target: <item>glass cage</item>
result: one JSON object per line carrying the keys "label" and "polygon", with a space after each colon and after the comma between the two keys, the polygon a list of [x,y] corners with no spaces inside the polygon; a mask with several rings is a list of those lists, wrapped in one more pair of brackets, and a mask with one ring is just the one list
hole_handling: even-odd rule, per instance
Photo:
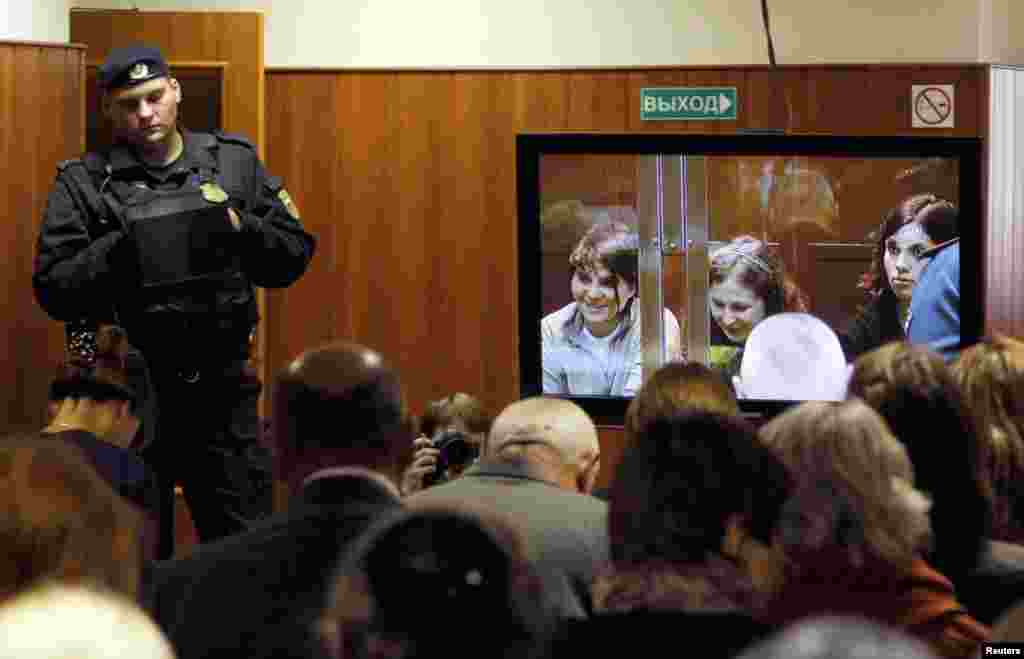
{"label": "glass cage", "polygon": [[[746,342],[757,325],[774,314],[790,311],[809,313],[833,331],[848,361],[874,345],[854,330],[883,296],[893,298],[900,323],[904,323],[921,251],[936,244],[926,235],[903,228],[891,218],[910,203],[946,200],[959,211],[958,233],[965,259],[977,259],[981,207],[979,139],[756,136],[520,135],[518,146],[520,233],[521,378],[523,395],[550,394],[579,398],[593,408],[593,399],[629,399],[646,376],[669,360],[700,361],[735,382]],[[967,265],[964,283],[964,342],[976,341],[981,324],[978,268]],[[597,406],[614,417],[624,410],[624,403]],[[781,404],[816,397],[803,393],[773,401]]]}

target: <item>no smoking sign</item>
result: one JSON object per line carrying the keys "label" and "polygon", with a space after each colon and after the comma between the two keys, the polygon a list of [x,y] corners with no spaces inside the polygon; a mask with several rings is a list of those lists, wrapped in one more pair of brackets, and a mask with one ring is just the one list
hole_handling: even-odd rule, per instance
{"label": "no smoking sign", "polygon": [[954,85],[912,85],[911,97],[912,101],[912,128],[950,128],[955,127],[955,98]]}

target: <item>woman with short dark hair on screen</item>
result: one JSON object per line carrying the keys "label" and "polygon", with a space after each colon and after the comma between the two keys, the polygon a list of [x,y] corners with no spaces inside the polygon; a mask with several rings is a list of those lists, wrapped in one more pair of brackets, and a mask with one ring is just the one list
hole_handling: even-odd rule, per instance
{"label": "woman with short dark hair on screen", "polygon": [[[900,341],[906,338],[905,326],[914,289],[926,262],[923,253],[928,249],[957,236],[956,213],[952,213],[952,221],[937,222],[926,229],[918,220],[924,210],[938,205],[953,208],[952,204],[929,193],[909,196],[888,212],[878,232],[870,270],[861,276],[859,287],[866,291],[869,301],[849,325],[838,335],[848,360],[853,361],[860,355],[892,341]],[[949,213],[938,213],[937,217],[948,218]]]}
{"label": "woman with short dark hair on screen", "polygon": [[[619,221],[606,221],[595,225],[584,235],[569,257],[571,302],[541,319],[543,393],[607,396],[633,396],[640,387],[642,378],[642,337],[638,290],[638,234],[628,225]],[[681,334],[678,321],[670,311],[664,310],[664,324],[667,353],[669,361],[681,359]]]}
{"label": "woman with short dark hair on screen", "polygon": [[766,317],[786,311],[806,312],[808,307],[805,297],[795,284],[786,278],[783,262],[766,242],[748,235],[741,235],[711,253],[710,258],[708,304],[714,327],[724,336],[725,341],[716,345],[713,340],[710,355],[710,365],[723,373],[729,380],[739,373],[744,344],[755,326]]}

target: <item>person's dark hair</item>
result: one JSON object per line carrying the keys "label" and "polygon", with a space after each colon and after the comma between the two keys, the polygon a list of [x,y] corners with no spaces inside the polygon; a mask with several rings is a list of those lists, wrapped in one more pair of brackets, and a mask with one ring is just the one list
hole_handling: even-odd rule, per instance
{"label": "person's dark hair", "polygon": [[[577,271],[604,266],[619,280],[623,280],[638,294],[638,270],[639,238],[637,232],[623,221],[609,220],[593,225],[581,239],[569,257],[569,270],[570,280]],[[615,341],[623,339],[633,322],[633,305],[637,295],[635,295],[627,302],[619,301],[618,319],[620,330],[616,335]],[[577,335],[583,328],[583,319],[579,312],[566,320],[565,329]]]}
{"label": "person's dark hair", "polygon": [[63,582],[88,582],[119,592],[133,599],[138,598],[141,569],[141,550],[138,543],[141,516],[100,477],[77,447],[34,436],[10,436],[0,441],[0,548],[0,599],[47,579]]}
{"label": "person's dark hair", "polygon": [[954,580],[974,568],[989,528],[991,501],[979,468],[979,447],[974,419],[966,408],[961,390],[942,357],[923,346],[915,346],[905,342],[893,342],[859,357],[855,362],[848,389],[848,396],[861,398],[882,416],[896,437],[905,445],[914,469],[916,486],[934,501],[930,514],[933,537],[933,550],[930,562],[942,573]]}
{"label": "person's dark hair", "polygon": [[428,508],[409,511],[390,517],[372,527],[343,558],[318,627],[329,646],[339,639],[358,657],[369,636],[402,646],[402,656],[412,659],[441,656],[458,657],[478,656],[480,649],[476,643],[461,644],[464,635],[458,632],[464,624],[471,624],[474,637],[487,640],[500,657],[538,657],[552,630],[540,582],[518,548],[518,536],[498,519],[485,519],[469,512]]}
{"label": "person's dark hair", "polygon": [[669,417],[684,410],[701,410],[729,415],[739,415],[740,411],[736,396],[728,382],[718,373],[699,362],[677,363],[668,364],[658,369],[648,378],[627,409],[625,427],[627,437],[633,438],[644,423],[655,418]]}
{"label": "person's dark hair", "polygon": [[922,228],[932,242],[938,244],[950,240],[959,236],[959,213],[957,207],[950,201],[941,198],[937,198],[919,210],[916,218],[920,223]]}
{"label": "person's dark hair", "polygon": [[[861,276],[859,286],[874,298],[888,292],[887,298],[893,295],[886,273],[884,261],[887,240],[905,225],[915,221],[925,207],[932,207],[939,212],[935,214],[932,231],[922,222],[922,227],[933,242],[942,242],[956,236],[956,208],[950,203],[928,192],[907,197],[901,203],[887,211],[880,226],[868,237],[873,243],[871,268]],[[950,221],[950,209],[952,209],[952,225]],[[953,233],[947,236],[951,228]]]}
{"label": "person's dark hair", "polygon": [[68,357],[58,368],[56,375],[49,388],[49,401],[58,402],[68,398],[77,399],[85,398],[98,402],[127,401],[134,413],[138,403],[137,393],[132,384],[132,375],[129,371],[128,354],[130,348],[125,331],[120,327],[112,325],[102,325],[95,329],[68,328]]}
{"label": "person's dark hair", "polygon": [[297,455],[306,451],[354,449],[380,453],[382,459],[393,453],[397,432],[407,443],[410,429],[402,386],[396,373],[386,365],[378,354],[354,344],[341,342],[305,352],[279,373],[275,381],[271,435],[277,445],[285,442]]}
{"label": "person's dark hair", "polygon": [[741,514],[752,537],[770,545],[783,505],[789,494],[792,482],[784,465],[772,451],[759,442],[754,429],[741,418],[692,410],[665,416],[657,416],[643,423],[618,466],[609,496],[609,530],[612,561],[621,566],[651,564],[694,564],[721,554],[729,517]]}
{"label": "person's dark hair", "polygon": [[625,223],[620,221],[611,220],[596,224],[589,229],[569,256],[570,276],[578,270],[603,265],[617,277],[624,280],[635,290],[638,285],[638,265],[639,239],[635,230]]}
{"label": "person's dark hair", "polygon": [[420,420],[420,432],[428,437],[432,437],[439,428],[444,428],[457,420],[462,422],[469,432],[488,434],[494,419],[480,400],[466,393],[457,392],[439,400],[431,402]]}

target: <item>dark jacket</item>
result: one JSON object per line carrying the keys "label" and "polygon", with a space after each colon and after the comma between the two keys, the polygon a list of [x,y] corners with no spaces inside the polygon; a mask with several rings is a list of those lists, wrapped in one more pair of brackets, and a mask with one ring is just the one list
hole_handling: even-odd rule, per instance
{"label": "dark jacket", "polygon": [[437,504],[469,502],[473,505],[500,515],[516,526],[523,538],[528,559],[544,580],[550,599],[549,603],[558,615],[577,618],[591,611],[590,584],[609,559],[607,520],[607,503],[595,497],[566,490],[535,476],[528,463],[516,460],[481,463],[469,469],[459,479],[427,489],[411,497],[411,502]]}
{"label": "dark jacket", "polygon": [[860,312],[839,334],[840,342],[847,360],[852,362],[861,355],[892,341],[900,341],[906,338],[899,317],[899,305],[894,293],[890,289],[886,289],[864,306]]}
{"label": "dark jacket", "polygon": [[955,586],[958,598],[966,607],[973,617],[983,624],[991,626],[1016,603],[1024,600],[1024,546],[1005,542],[986,540],[976,568],[965,575],[955,579]]}
{"label": "dark jacket", "polygon": [[[147,168],[130,147],[117,145],[104,154],[87,154],[83,159],[62,163],[49,197],[39,233],[33,278],[34,293],[40,306],[54,319],[75,322],[87,317],[99,322],[117,321],[114,309],[131,316],[139,301],[132,299],[135,274],[125,258],[128,230],[117,191],[141,181],[154,190],[177,190],[196,185],[201,172],[212,172],[229,194],[225,205],[236,208],[241,224],[230,258],[237,258],[242,273],[251,285],[266,287],[287,287],[301,276],[314,254],[315,238],[304,231],[285,203],[290,199],[281,187],[281,180],[266,173],[253,145],[244,138],[230,135],[183,132],[184,150],[180,158],[167,168]],[[256,299],[233,290],[225,303],[246,305],[245,311],[255,319]],[[89,194],[85,188],[89,181],[98,194]],[[138,345],[127,326],[132,343]]]}
{"label": "dark jacket", "polygon": [[292,504],[292,508],[243,533],[202,547],[186,558],[153,565],[147,599],[152,615],[171,641],[180,659],[207,659],[211,657],[278,658],[319,656],[322,647],[311,629],[324,607],[332,578],[342,551],[376,519],[399,508],[399,500],[379,484],[360,475],[316,479],[304,487],[301,501]]}

